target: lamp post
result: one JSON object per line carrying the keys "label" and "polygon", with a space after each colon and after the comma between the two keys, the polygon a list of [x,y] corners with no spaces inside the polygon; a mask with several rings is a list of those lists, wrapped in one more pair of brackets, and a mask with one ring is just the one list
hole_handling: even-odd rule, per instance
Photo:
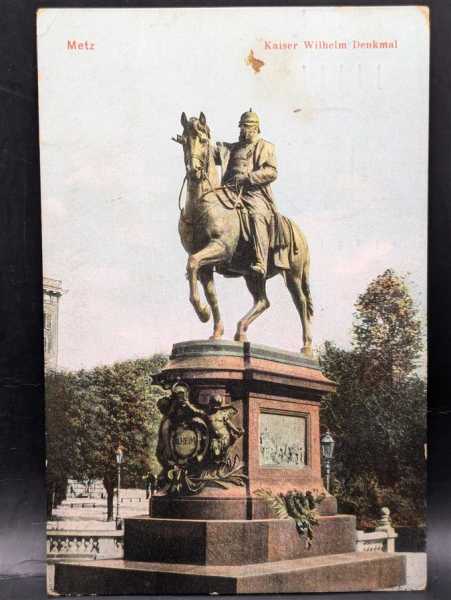
{"label": "lamp post", "polygon": [[321,452],[323,457],[325,461],[326,477],[326,488],[329,493],[330,485],[330,467],[333,456],[334,450],[335,442],[329,430],[322,436],[321,441]]}
{"label": "lamp post", "polygon": [[120,507],[119,501],[120,502],[119,498],[120,492],[121,467],[123,460],[123,448],[119,445],[116,451],[116,456],[117,470],[118,468],[117,475],[117,499],[116,522],[116,529],[121,529],[122,525],[121,518],[120,520],[119,514],[120,510],[119,505]]}

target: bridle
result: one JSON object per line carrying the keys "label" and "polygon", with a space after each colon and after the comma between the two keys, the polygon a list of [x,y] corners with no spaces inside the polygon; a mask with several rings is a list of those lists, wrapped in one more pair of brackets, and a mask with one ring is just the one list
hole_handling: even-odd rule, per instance
{"label": "bridle", "polygon": [[[225,185],[214,187],[211,182],[208,174],[210,166],[211,150],[210,139],[208,138],[206,149],[206,158],[196,153],[190,154],[189,158],[191,163],[193,159],[198,159],[200,166],[200,180],[208,182],[209,188],[200,196],[199,201],[201,201],[209,194],[214,193],[216,197],[224,207],[230,210],[235,209],[237,204],[241,201],[242,189],[236,191],[236,200],[229,196],[230,191],[232,191],[231,187]],[[178,201],[178,206],[183,220],[186,220],[183,215],[184,208],[181,204],[181,199],[184,187],[189,178],[188,170],[189,166],[185,160],[185,168],[186,170],[179,194]],[[220,190],[224,190],[227,199],[231,204],[227,203],[221,195],[217,193]],[[185,147],[183,142],[184,150],[185,152]]]}

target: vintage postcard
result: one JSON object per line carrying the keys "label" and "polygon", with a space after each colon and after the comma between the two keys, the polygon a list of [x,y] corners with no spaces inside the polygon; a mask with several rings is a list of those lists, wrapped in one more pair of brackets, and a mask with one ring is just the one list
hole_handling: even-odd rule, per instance
{"label": "vintage postcard", "polygon": [[425,510],[426,448],[426,288],[429,49],[429,12],[425,6],[366,7],[290,7],[39,9],[37,19],[46,378],[48,590],[55,595],[282,593],[423,589],[426,585]]}

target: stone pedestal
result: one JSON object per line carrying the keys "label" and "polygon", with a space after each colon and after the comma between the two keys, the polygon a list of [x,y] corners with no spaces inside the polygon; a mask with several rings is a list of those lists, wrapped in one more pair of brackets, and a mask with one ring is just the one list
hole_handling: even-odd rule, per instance
{"label": "stone pedestal", "polygon": [[[224,488],[206,487],[196,495],[168,496],[161,492],[152,498],[148,515],[124,520],[124,560],[56,565],[55,590],[63,594],[283,593],[351,591],[380,589],[402,585],[405,580],[405,562],[402,556],[384,553],[357,553],[355,520],[353,516],[337,515],[335,499],[325,491],[321,477],[319,411],[321,396],[335,390],[334,383],[323,376],[317,362],[299,355],[253,344],[222,341],[197,341],[175,344],[169,364],[157,378],[158,382],[169,386],[180,380],[189,386],[191,404],[207,413],[211,396],[220,395],[227,406],[234,407],[233,423],[244,431],[229,451],[243,467],[244,485],[229,484]],[[266,502],[256,494],[262,488],[276,493],[297,490],[327,495],[320,505],[320,523],[315,529],[312,547],[308,550],[292,519],[275,519]]]}
{"label": "stone pedestal", "polygon": [[284,561],[321,555],[351,552],[355,551],[356,537],[355,518],[346,514],[326,517],[321,517],[319,525],[315,529],[315,536],[311,547],[307,548],[304,539],[298,533],[292,519],[216,520],[190,520],[143,518],[138,517],[127,519],[124,540],[124,548],[127,559],[136,561],[207,565],[249,565],[268,562]]}
{"label": "stone pedestal", "polygon": [[243,437],[235,443],[231,451],[242,462],[248,479],[245,487],[230,486],[226,491],[208,487],[198,495],[175,499],[156,495],[152,501],[151,512],[153,517],[167,518],[216,519],[258,519],[271,517],[267,503],[254,495],[258,489],[268,489],[275,493],[284,492],[294,489],[328,495],[320,507],[321,514],[336,514],[336,500],[325,492],[321,476],[320,450],[319,410],[322,395],[335,390],[335,385],[321,373],[318,363],[301,355],[254,344],[222,341],[194,341],[174,345],[170,362],[156,380],[170,385],[180,379],[191,387],[191,400],[200,406],[207,406],[210,395],[219,394],[225,399],[225,403],[238,409],[234,421],[245,430]]}

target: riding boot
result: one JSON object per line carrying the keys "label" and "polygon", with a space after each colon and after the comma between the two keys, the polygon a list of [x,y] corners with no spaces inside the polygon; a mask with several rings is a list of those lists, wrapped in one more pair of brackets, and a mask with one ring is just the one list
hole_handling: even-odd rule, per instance
{"label": "riding boot", "polygon": [[251,269],[262,276],[266,276],[267,268],[267,262],[269,247],[269,236],[268,227],[265,218],[259,215],[253,214],[250,219],[251,231],[252,240],[256,256],[256,260],[255,264],[251,265]]}

